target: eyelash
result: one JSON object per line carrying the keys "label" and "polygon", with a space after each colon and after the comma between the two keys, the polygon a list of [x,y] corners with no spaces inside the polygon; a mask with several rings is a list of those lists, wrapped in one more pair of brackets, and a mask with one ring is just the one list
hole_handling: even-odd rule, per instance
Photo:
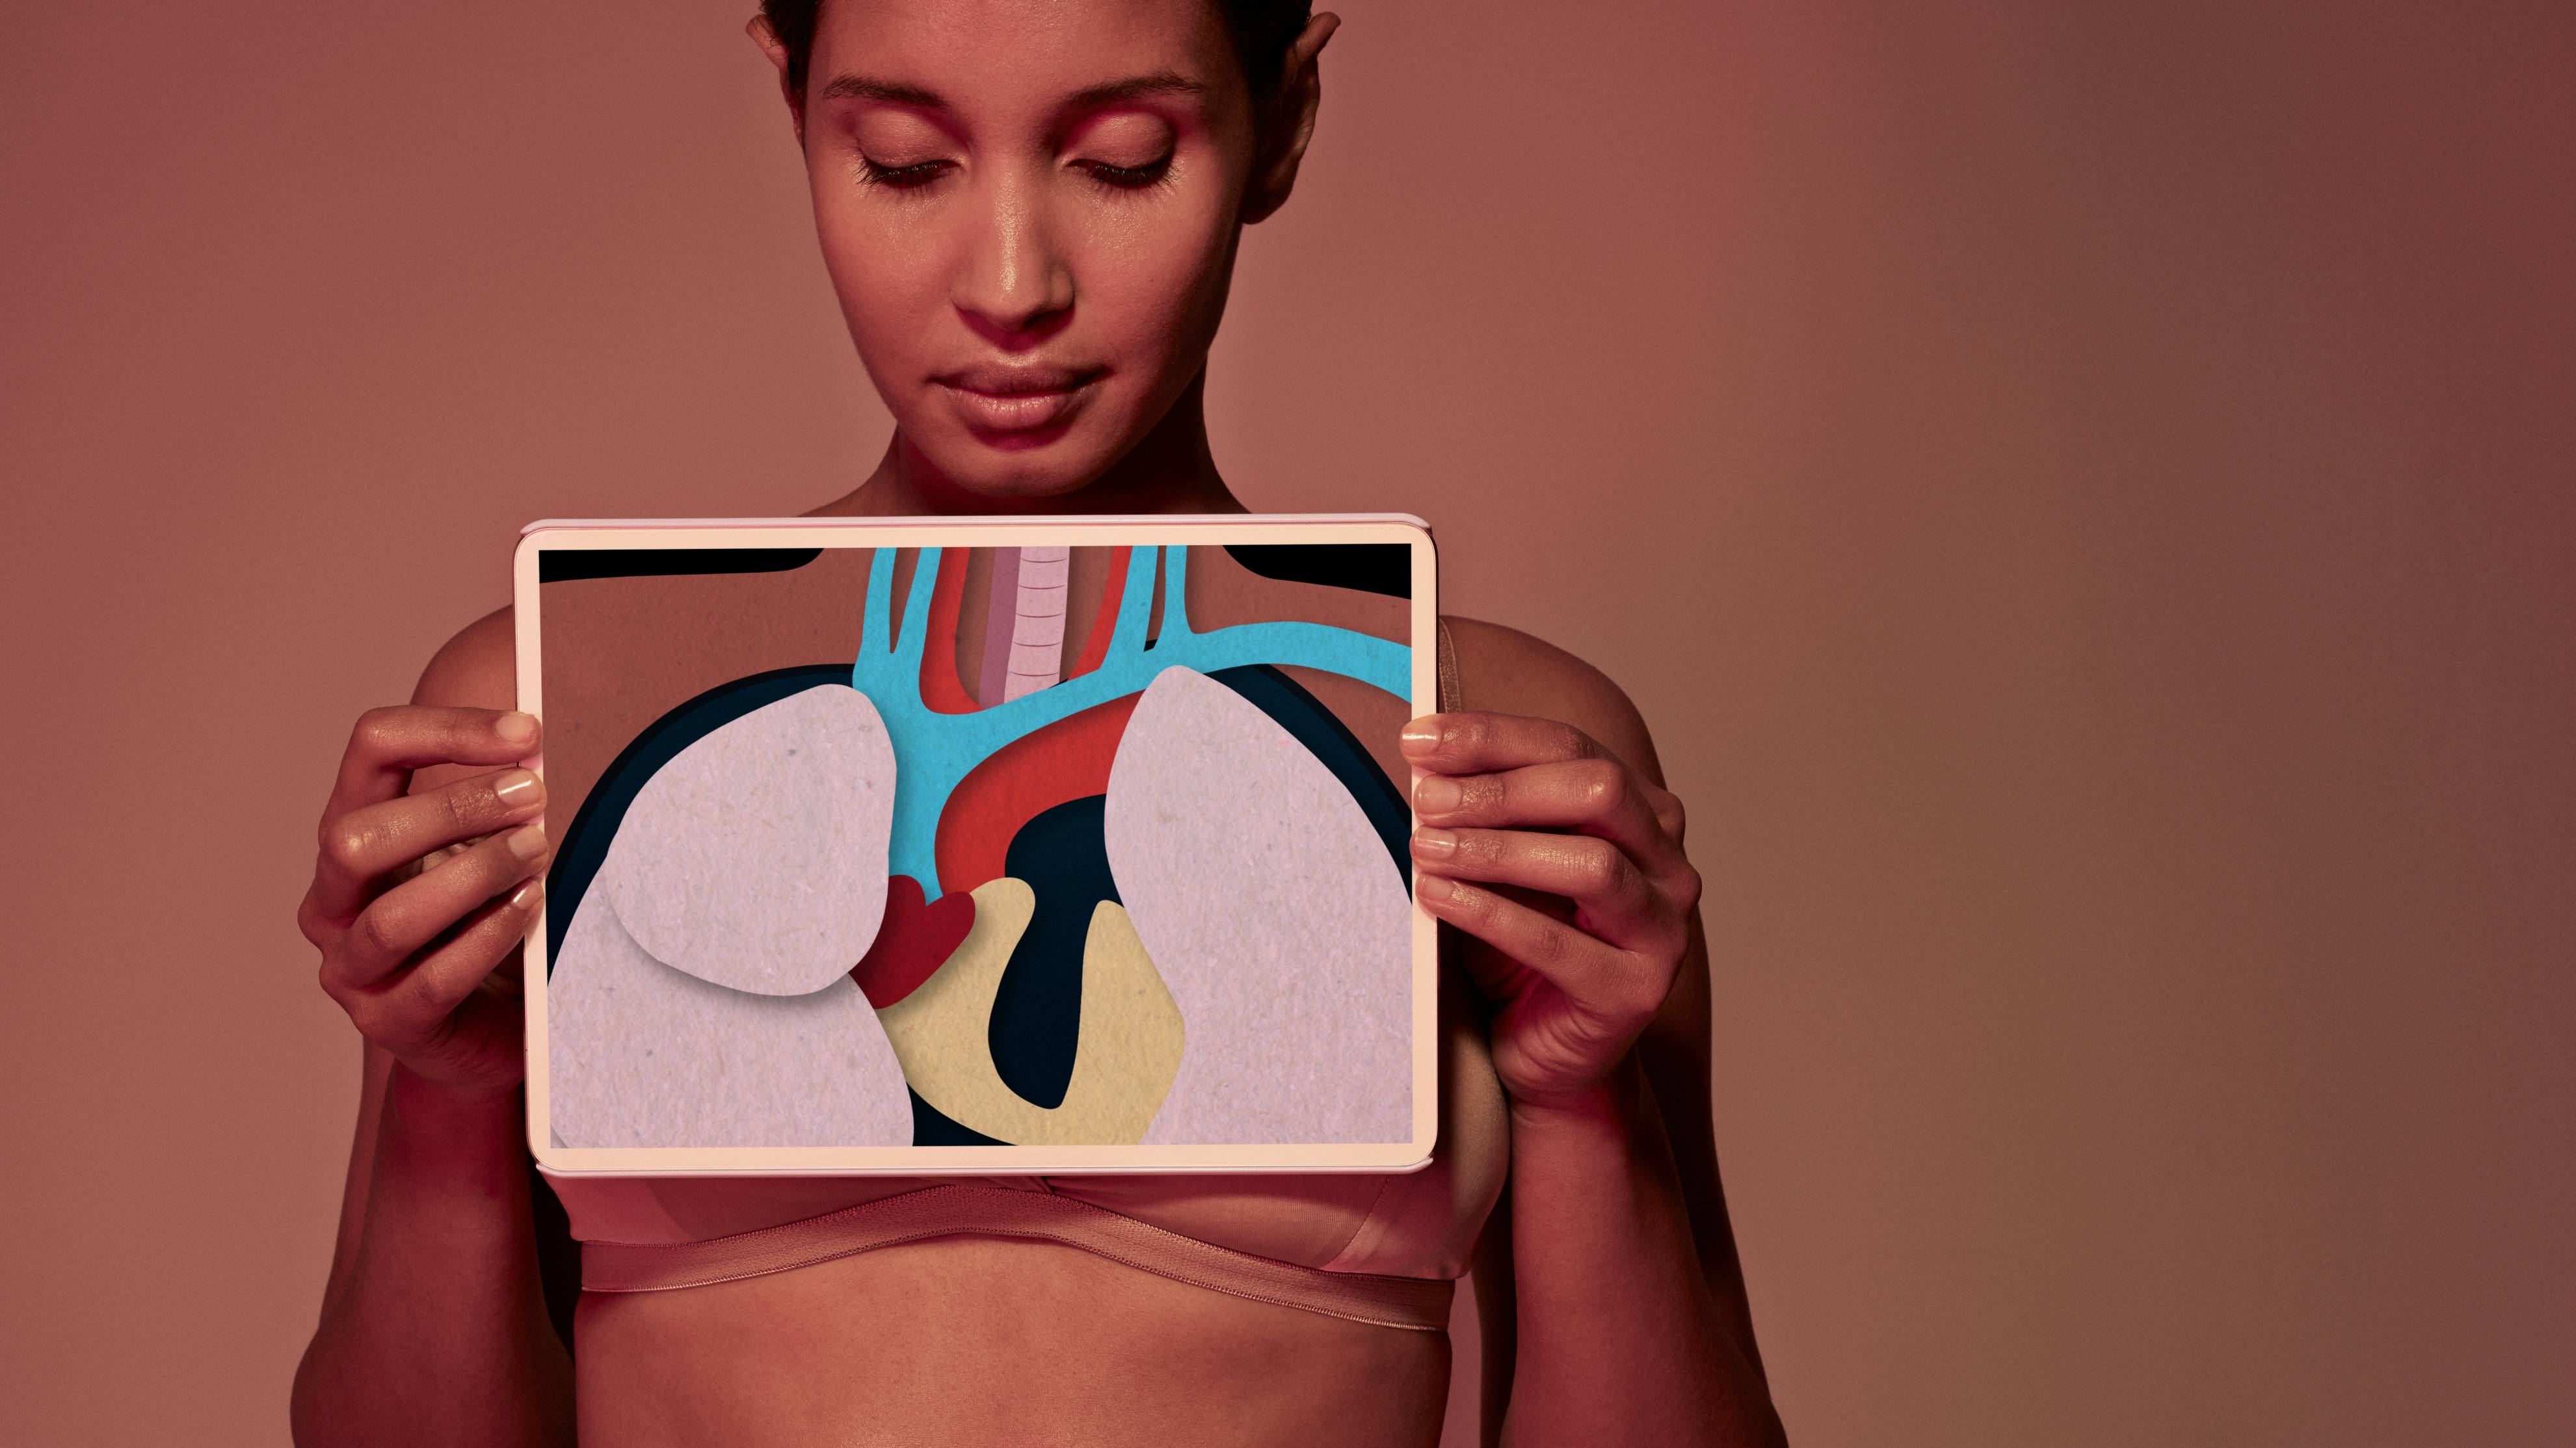
{"label": "eyelash", "polygon": [[[1077,167],[1106,189],[1123,193],[1147,190],[1163,184],[1169,178],[1172,156],[1167,154],[1143,167],[1121,167],[1102,162],[1076,162]],[[897,190],[917,190],[940,178],[954,164],[943,159],[898,167],[886,167],[863,154],[859,156],[859,172],[863,184],[885,186]]]}
{"label": "eyelash", "polygon": [[1158,159],[1140,167],[1122,167],[1100,162],[1080,162],[1076,164],[1105,188],[1125,192],[1148,190],[1163,184],[1168,178],[1173,157],[1168,153]]}
{"label": "eyelash", "polygon": [[886,186],[899,190],[918,189],[937,179],[952,164],[945,161],[929,161],[901,167],[885,167],[862,154],[859,158],[860,175],[864,184]]}

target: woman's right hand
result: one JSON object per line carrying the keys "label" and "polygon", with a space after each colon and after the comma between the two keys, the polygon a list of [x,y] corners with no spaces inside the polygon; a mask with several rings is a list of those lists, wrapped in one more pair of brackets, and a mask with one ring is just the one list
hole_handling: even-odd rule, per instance
{"label": "woman's right hand", "polygon": [[[313,881],[297,915],[302,932],[322,953],[319,982],[363,1034],[416,1077],[462,1097],[488,1097],[513,1089],[524,1075],[522,1010],[517,985],[519,950],[540,899],[550,850],[542,822],[543,782],[520,765],[538,753],[538,720],[523,712],[409,704],[375,709],[360,716],[319,826],[319,854]],[[408,793],[414,773],[440,765],[486,769],[417,794]]]}

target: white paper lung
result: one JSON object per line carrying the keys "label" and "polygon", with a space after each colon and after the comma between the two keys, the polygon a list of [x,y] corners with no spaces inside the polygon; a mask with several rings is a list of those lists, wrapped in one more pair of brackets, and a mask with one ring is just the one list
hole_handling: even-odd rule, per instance
{"label": "white paper lung", "polygon": [[1104,830],[1111,871],[1135,932],[1182,1012],[1184,1047],[1178,1075],[1144,1139],[1149,1143],[1382,1142],[1408,1140],[1411,1132],[1410,903],[1404,881],[1362,809],[1324,765],[1259,708],[1207,676],[1176,666],[1161,673],[1141,697],[1118,747],[1108,782]]}
{"label": "white paper lung", "polygon": [[606,898],[594,891],[578,907],[547,985],[550,1125],[558,1141],[569,1147],[753,1147],[906,1145],[913,1130],[906,1085],[890,1043],[869,1004],[846,972],[824,989],[796,997],[751,994],[708,983],[658,963],[624,932]]}
{"label": "white paper lung", "polygon": [[876,706],[850,686],[821,684],[754,710],[690,744],[645,782],[618,828],[590,894],[604,896],[633,940],[658,961],[715,985],[761,994],[801,996],[841,981],[872,944],[884,911],[897,763]]}

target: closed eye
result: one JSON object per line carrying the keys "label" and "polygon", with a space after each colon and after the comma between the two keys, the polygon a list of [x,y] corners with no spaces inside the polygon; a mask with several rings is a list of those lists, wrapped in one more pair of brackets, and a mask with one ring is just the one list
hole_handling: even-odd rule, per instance
{"label": "closed eye", "polygon": [[1139,190],[1158,184],[1167,176],[1173,157],[1168,152],[1154,160],[1137,166],[1123,166],[1096,160],[1079,160],[1072,164],[1106,186],[1122,190]]}
{"label": "closed eye", "polygon": [[862,179],[866,184],[886,186],[901,190],[919,188],[937,179],[953,167],[954,163],[944,160],[933,160],[899,166],[886,166],[862,154],[859,159]]}

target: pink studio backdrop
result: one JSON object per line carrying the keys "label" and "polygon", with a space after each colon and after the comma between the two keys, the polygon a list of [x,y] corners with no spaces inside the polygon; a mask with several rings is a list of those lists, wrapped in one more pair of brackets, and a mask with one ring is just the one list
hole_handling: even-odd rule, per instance
{"label": "pink studio backdrop", "polygon": [[[1716,1113],[1738,1234],[1779,1403],[1801,1444],[2537,1443],[2576,1437],[2576,991],[2571,281],[2576,36],[2564,5],[1687,3],[1350,4],[1304,189],[1249,240],[1211,391],[1219,460],[1256,508],[1418,511],[1438,526],[1455,610],[1527,627],[1595,659],[1644,707],[1693,818],[1718,960]],[[513,531],[538,515],[790,514],[840,493],[873,462],[886,428],[832,309],[770,75],[739,32],[751,1],[335,7],[253,3],[0,10],[0,478],[8,504],[6,932],[0,1440],[273,1444],[325,1269],[358,1055],[291,924],[331,759],[360,708],[400,698],[437,642],[504,598]]]}

